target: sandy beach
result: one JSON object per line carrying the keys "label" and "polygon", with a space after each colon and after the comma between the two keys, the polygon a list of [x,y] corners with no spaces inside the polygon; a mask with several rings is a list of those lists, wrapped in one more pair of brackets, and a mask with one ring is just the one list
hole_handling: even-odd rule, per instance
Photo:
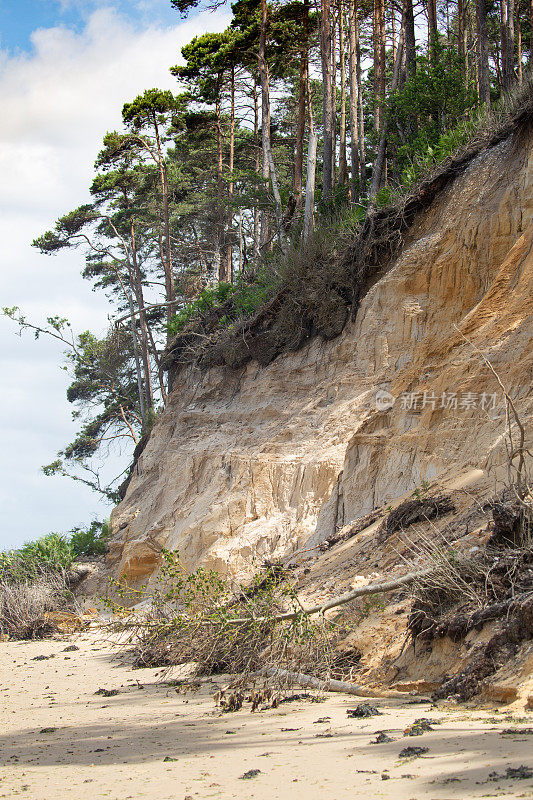
{"label": "sandy beach", "polygon": [[[364,719],[350,718],[346,712],[359,704],[359,698],[330,694],[324,701],[297,700],[269,710],[252,713],[249,704],[236,713],[221,714],[215,707],[213,694],[225,679],[204,683],[196,693],[180,694],[157,669],[133,670],[94,630],[75,637],[42,641],[0,643],[0,677],[2,728],[0,735],[0,798],[22,796],[34,800],[104,798],[115,800],[186,800],[190,798],[301,798],[307,800],[340,800],[344,798],[394,798],[399,800],[504,797],[515,798],[533,797],[533,778],[511,777],[519,766],[533,767],[533,714],[512,715],[506,708],[477,710],[449,703],[436,708],[419,698],[370,701],[382,714]],[[432,720],[432,729],[418,736],[404,736],[404,730],[421,717]],[[409,746],[427,748],[423,755],[399,758],[400,751]],[[372,744],[381,730],[393,741]],[[111,697],[96,693],[99,689],[112,690]]]}

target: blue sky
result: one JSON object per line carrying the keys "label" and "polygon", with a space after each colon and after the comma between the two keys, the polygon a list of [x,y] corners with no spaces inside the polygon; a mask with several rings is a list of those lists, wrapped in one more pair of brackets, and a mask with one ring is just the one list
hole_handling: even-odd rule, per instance
{"label": "blue sky", "polygon": [[[179,61],[182,46],[206,30],[223,30],[230,20],[226,11],[196,15],[185,21],[170,9],[170,0],[109,0],[105,3],[87,0],[0,0],[0,307],[18,305],[29,319],[40,324],[53,313],[69,317],[75,331],[90,329],[100,336],[107,330],[107,304],[80,275],[81,263],[76,251],[52,257],[40,256],[29,243],[52,225],[59,216],[87,201],[94,163],[105,132],[119,127],[122,105],[153,85],[178,91],[176,80],[169,74],[168,68]],[[54,460],[56,453],[72,439],[75,428],[65,393],[69,377],[61,370],[62,348],[51,341],[16,335],[14,324],[0,316],[0,549],[14,547],[50,531],[63,531],[108,515],[110,510],[91,491],[64,478],[47,478],[40,467]],[[109,468],[117,467],[117,458],[110,459]]]}
{"label": "blue sky", "polygon": [[98,0],[0,0],[0,44],[3,49],[13,53],[21,50],[26,51],[31,49],[31,35],[36,29],[62,26],[78,33],[82,31],[91,13],[97,8],[109,7],[140,26],[157,23],[166,26],[179,24],[179,14],[170,7],[170,0],[118,0],[114,2]]}

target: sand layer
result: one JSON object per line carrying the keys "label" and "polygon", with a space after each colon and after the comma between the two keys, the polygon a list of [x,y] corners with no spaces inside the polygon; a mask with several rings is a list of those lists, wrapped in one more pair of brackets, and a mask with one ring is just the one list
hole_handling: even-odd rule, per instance
{"label": "sand layer", "polygon": [[[156,670],[132,670],[127,661],[117,660],[116,651],[93,631],[76,637],[37,642],[0,643],[1,730],[0,735],[0,798],[20,796],[37,800],[90,798],[180,800],[191,798],[294,798],[340,800],[347,798],[431,799],[505,797],[514,798],[533,797],[533,778],[498,778],[510,767],[533,766],[533,735],[525,733],[502,734],[502,730],[533,728],[533,713],[513,717],[503,709],[474,710],[446,703],[436,708],[418,698],[371,701],[383,714],[366,719],[350,719],[345,711],[357,705],[358,698],[331,694],[322,702],[297,701],[252,714],[248,707],[224,716],[216,711],[212,697],[216,684],[205,684],[196,694],[178,694],[173,686],[161,682]],[[437,721],[432,730],[419,736],[404,736],[404,730],[420,716]],[[429,748],[423,756],[410,759],[399,758],[400,751],[409,746]],[[372,745],[378,731],[386,731],[392,742]],[[111,697],[94,694],[100,688],[119,690]],[[253,778],[241,778],[251,770],[260,770]],[[64,651],[74,643],[79,650]]]}

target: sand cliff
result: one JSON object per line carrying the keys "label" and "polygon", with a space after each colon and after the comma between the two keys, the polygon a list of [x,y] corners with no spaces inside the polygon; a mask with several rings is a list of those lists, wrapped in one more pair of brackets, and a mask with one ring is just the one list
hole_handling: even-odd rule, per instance
{"label": "sand cliff", "polygon": [[[168,404],[136,466],[125,498],[112,515],[114,538],[107,564],[114,573],[145,582],[158,566],[158,547],[178,548],[188,569],[203,564],[231,573],[248,572],[262,559],[279,556],[320,540],[378,506],[391,502],[425,482],[475,469],[488,473],[505,459],[503,394],[475,348],[490,358],[526,418],[531,410],[530,386],[532,373],[531,314],[533,307],[533,136],[530,130],[517,133],[481,155],[421,213],[409,231],[400,256],[364,297],[355,318],[334,341],[313,340],[304,349],[282,355],[265,368],[252,362],[237,371],[220,366],[203,372],[192,366],[178,372]],[[396,400],[389,409],[384,391]]]}

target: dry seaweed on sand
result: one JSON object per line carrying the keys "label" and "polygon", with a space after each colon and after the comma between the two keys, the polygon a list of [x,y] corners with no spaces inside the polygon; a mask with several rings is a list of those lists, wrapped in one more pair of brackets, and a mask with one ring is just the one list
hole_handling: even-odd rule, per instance
{"label": "dry seaweed on sand", "polygon": [[415,736],[422,735],[427,732],[434,730],[434,725],[438,725],[440,721],[426,718],[419,718],[414,721],[410,726],[404,730],[404,736]]}
{"label": "dry seaweed on sand", "polygon": [[521,765],[518,767],[507,767],[505,773],[500,774],[495,771],[491,772],[488,777],[487,782],[491,781],[494,782],[502,780],[523,780],[533,778],[533,769],[525,765]]}
{"label": "dry seaweed on sand", "polygon": [[346,712],[349,718],[366,718],[383,714],[377,708],[368,703],[360,703],[353,709],[347,709]]}
{"label": "dry seaweed on sand", "polygon": [[410,746],[401,750],[399,754],[399,758],[410,758],[419,757],[430,751],[429,748],[425,747]]}
{"label": "dry seaweed on sand", "polygon": [[372,744],[377,744],[390,743],[395,740],[389,736],[383,731],[376,731],[376,738],[369,743]]}

